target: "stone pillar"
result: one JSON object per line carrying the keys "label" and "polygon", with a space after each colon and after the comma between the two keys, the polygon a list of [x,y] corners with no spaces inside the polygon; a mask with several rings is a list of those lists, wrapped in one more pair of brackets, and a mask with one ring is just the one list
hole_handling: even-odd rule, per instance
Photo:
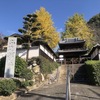
{"label": "stone pillar", "polygon": [[4,77],[7,78],[13,78],[14,76],[15,62],[16,50],[17,38],[13,37],[9,37],[8,40],[8,44],[6,58],[5,68]]}

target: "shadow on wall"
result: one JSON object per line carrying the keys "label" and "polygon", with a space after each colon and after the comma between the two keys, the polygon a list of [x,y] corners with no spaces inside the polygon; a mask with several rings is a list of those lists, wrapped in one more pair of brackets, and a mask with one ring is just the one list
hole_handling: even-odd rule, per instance
{"label": "shadow on wall", "polygon": [[[72,77],[71,82],[77,83],[81,83],[88,84],[88,79],[85,66],[83,65],[77,64],[76,66],[75,63],[73,67],[78,69],[74,72],[74,73]],[[78,66],[78,67],[77,68],[77,66]],[[74,68],[74,70],[75,70],[75,69]]]}

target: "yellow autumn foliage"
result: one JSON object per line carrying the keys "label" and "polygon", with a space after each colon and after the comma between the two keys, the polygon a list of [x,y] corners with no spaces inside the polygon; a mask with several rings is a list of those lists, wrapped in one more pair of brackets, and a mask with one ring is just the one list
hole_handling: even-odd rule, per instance
{"label": "yellow autumn foliage", "polygon": [[81,39],[84,39],[86,42],[86,46],[89,50],[91,48],[93,44],[92,43],[93,39],[93,35],[92,31],[88,26],[82,15],[76,14],[75,15],[69,18],[65,25],[66,27],[64,34],[63,38],[64,37],[65,38],[70,38],[77,37]]}
{"label": "yellow autumn foliage", "polygon": [[38,35],[42,36],[47,43],[48,43],[51,48],[57,47],[55,46],[58,44],[59,40],[59,36],[58,31],[57,33],[55,26],[54,28],[54,24],[51,18],[51,15],[47,12],[45,8],[41,7],[39,11],[38,9],[35,13],[38,17],[37,18],[38,23],[41,23],[41,28],[38,32],[37,35]]}

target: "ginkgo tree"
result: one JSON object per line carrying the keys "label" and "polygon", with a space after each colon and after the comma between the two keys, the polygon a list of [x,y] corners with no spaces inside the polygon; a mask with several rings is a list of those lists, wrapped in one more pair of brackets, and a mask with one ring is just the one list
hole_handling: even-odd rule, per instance
{"label": "ginkgo tree", "polygon": [[55,27],[54,26],[53,22],[51,18],[51,14],[50,16],[49,12],[47,12],[45,8],[41,7],[40,10],[36,10],[36,12],[31,14],[29,14],[23,18],[24,20],[23,24],[24,22],[24,24],[22,29],[19,29],[19,31],[25,35],[29,35],[30,36],[30,40],[33,41],[39,38],[41,38],[46,42],[47,42],[50,47],[52,48],[56,47],[57,44],[59,40],[59,36],[58,32],[57,32]]}
{"label": "ginkgo tree", "polygon": [[67,20],[69,21],[66,21],[65,26],[65,30],[62,34],[62,38],[70,38],[77,37],[81,39],[84,39],[86,41],[86,45],[85,45],[89,50],[91,48],[93,44],[93,39],[94,41],[93,36],[93,34],[91,29],[88,27],[87,23],[84,19],[82,15],[77,14],[73,14],[75,15],[71,17]]}
{"label": "ginkgo tree", "polygon": [[33,41],[40,39],[44,42],[45,42],[52,48],[56,47],[56,44],[57,46],[59,40],[59,36],[58,32],[57,32],[55,27],[54,26],[53,22],[51,18],[51,14],[50,16],[49,12],[47,12],[45,8],[41,7],[39,11],[38,9],[36,12],[29,14],[27,14],[24,18],[23,16],[24,21],[23,24],[23,28],[18,29],[20,33],[21,32],[22,33],[24,38],[23,37],[25,43],[26,42],[28,44],[27,49],[27,54],[26,61],[28,61],[29,47],[30,49],[31,42],[35,42]]}
{"label": "ginkgo tree", "polygon": [[59,36],[58,31],[57,33],[55,26],[54,28],[54,23],[53,22],[50,13],[49,15],[49,11],[48,13],[45,8],[41,7],[39,11],[38,9],[35,13],[38,17],[37,18],[38,22],[41,23],[41,28],[39,34],[45,41],[46,42],[48,43],[51,48],[57,47],[55,46],[57,45],[59,40]]}

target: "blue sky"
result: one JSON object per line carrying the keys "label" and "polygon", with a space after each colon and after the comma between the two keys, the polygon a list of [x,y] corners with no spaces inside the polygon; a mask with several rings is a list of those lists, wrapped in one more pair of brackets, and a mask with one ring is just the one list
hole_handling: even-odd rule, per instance
{"label": "blue sky", "polygon": [[23,17],[30,13],[36,12],[35,11],[40,9],[40,7],[44,7],[52,16],[52,19],[57,30],[58,31],[60,32],[64,30],[64,25],[65,21],[67,21],[69,17],[73,16],[76,13],[83,14],[86,21],[87,21],[93,16],[99,13],[100,13],[100,0],[0,0],[0,33],[2,33],[7,36],[8,35],[15,33],[18,33],[18,29],[23,27]]}

